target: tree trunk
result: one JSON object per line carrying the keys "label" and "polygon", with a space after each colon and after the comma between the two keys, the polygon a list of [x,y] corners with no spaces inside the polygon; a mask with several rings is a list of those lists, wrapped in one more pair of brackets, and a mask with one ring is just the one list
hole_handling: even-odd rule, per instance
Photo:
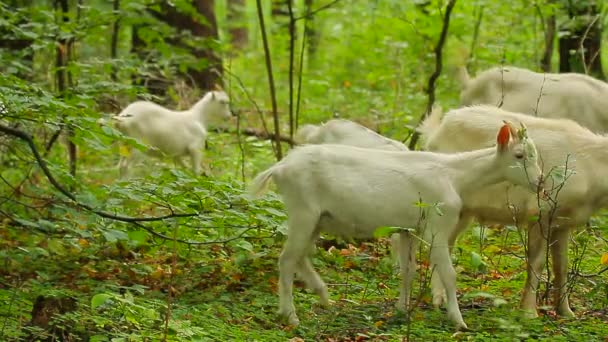
{"label": "tree trunk", "polygon": [[[34,54],[32,49],[30,48],[33,43],[32,39],[25,37],[20,37],[11,29],[10,24],[12,15],[17,9],[31,6],[32,0],[16,0],[5,2],[10,11],[0,14],[0,22],[4,22],[10,25],[4,25],[0,24],[0,45],[0,49],[5,49],[11,51],[15,58],[28,67],[29,70],[19,70],[16,72],[16,76],[24,79],[31,79],[32,76],[31,71],[33,64]],[[17,18],[17,22],[11,25],[19,26],[28,22],[27,18]],[[4,70],[1,66],[0,70]]]}
{"label": "tree trunk", "polygon": [[[67,70],[67,66],[71,55],[74,44],[73,39],[68,40],[64,38],[59,38],[57,41],[56,56],[56,84],[59,95],[65,99],[68,86],[73,86],[73,82],[72,75]],[[67,138],[68,154],[70,174],[74,177],[76,177],[77,162],[77,148],[72,139],[74,135],[74,129],[64,122],[63,125],[67,125]],[[60,7],[60,16],[63,23],[67,23],[69,20],[69,9],[68,0],[57,0],[55,5]]]}
{"label": "tree trunk", "polygon": [[545,49],[542,58],[540,62],[541,68],[544,72],[549,73],[551,72],[551,62],[553,54],[555,36],[556,28],[556,18],[554,12],[546,19],[546,28],[544,33],[545,43]]}
{"label": "tree trunk", "polygon": [[[118,41],[120,30],[120,0],[113,0],[113,13],[115,17],[112,26],[112,31],[110,51],[110,56],[112,60],[116,60],[118,53]],[[115,82],[118,80],[117,75],[117,71],[115,66],[112,66],[111,79]]]}
{"label": "tree trunk", "polygon": [[[223,69],[221,59],[214,51],[215,43],[218,39],[218,30],[215,16],[213,0],[194,0],[193,7],[204,19],[205,23],[191,15],[181,12],[169,2],[161,2],[160,10],[148,9],[153,16],[177,30],[176,34],[164,39],[168,44],[188,50],[199,59],[206,62],[202,67],[188,67],[182,74],[190,85],[206,90],[212,89],[217,85],[222,85]],[[143,57],[147,54],[148,48],[138,35],[138,31],[143,27],[134,27],[132,46],[133,50]],[[154,80],[148,79],[144,81],[152,93],[164,95],[169,84],[159,79]],[[189,31],[194,37],[201,37],[205,39],[203,46],[192,46],[182,38],[182,31]]]}
{"label": "tree trunk", "polygon": [[247,45],[248,41],[248,35],[246,19],[244,14],[245,12],[245,0],[228,0],[228,17],[230,40],[233,47],[239,50],[243,49]]}
{"label": "tree trunk", "polygon": [[[314,16],[307,17],[306,23],[307,55],[308,53],[309,60],[313,60],[316,54],[317,49],[320,38],[320,32],[316,29]],[[313,9],[313,0],[305,0],[305,10],[308,15]]]}
{"label": "tree trunk", "polygon": [[567,33],[560,37],[559,42],[560,66],[560,72],[577,72],[589,74],[601,79],[604,79],[600,55],[601,47],[600,9],[597,0],[590,0],[586,1],[569,1],[563,5],[570,19],[560,26],[560,31]]}

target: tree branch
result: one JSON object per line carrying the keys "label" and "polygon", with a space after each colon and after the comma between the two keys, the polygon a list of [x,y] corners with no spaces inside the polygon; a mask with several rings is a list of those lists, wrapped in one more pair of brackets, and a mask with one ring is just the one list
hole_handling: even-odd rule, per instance
{"label": "tree branch", "polygon": [[317,13],[324,10],[329,8],[339,2],[341,0],[335,0],[331,2],[307,13],[305,15],[295,18],[296,21],[299,20],[313,16]]}
{"label": "tree branch", "polygon": [[37,163],[51,184],[61,193],[72,201],[76,205],[99,216],[106,218],[129,223],[143,222],[160,221],[170,218],[183,217],[190,217],[197,216],[198,213],[171,213],[163,216],[153,217],[147,217],[141,218],[117,215],[95,209],[91,206],[87,204],[79,202],[74,194],[69,191],[55,179],[44,160],[40,154],[32,138],[25,132],[0,124],[0,132],[16,137],[26,142],[32,153]]}

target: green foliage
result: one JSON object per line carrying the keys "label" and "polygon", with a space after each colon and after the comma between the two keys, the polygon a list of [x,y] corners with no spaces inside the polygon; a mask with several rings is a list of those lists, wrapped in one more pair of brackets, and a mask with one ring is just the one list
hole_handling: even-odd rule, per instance
{"label": "green foliage", "polygon": [[[0,124],[28,134],[57,182],[74,196],[73,201],[50,182],[24,140],[0,133],[0,340],[15,341],[30,337],[96,341],[288,340],[297,336],[307,340],[400,340],[407,335],[412,340],[450,340],[451,328],[443,312],[430,309],[428,288],[429,265],[420,263],[420,285],[414,291],[420,303],[408,320],[393,308],[399,283],[385,237],[413,227],[379,227],[375,233],[378,242],[345,242],[324,237],[312,261],[329,285],[335,305],[327,309],[318,308],[315,295],[297,285],[294,294],[303,325],[293,330],[276,319],[277,260],[286,230],[286,213],[276,193],[255,201],[248,200],[244,191],[248,179],[274,161],[269,141],[227,133],[210,132],[207,154],[213,175],[209,178],[193,176],[187,169],[176,168],[167,160],[146,160],[128,180],[118,180],[115,166],[123,144],[144,152],[148,147],[140,141],[125,137],[109,125],[97,124],[137,98],[153,99],[174,108],[187,108],[204,90],[184,89],[179,76],[186,70],[207,68],[208,61],[193,52],[194,48],[213,50],[224,58],[224,85],[241,117],[241,127],[261,128],[260,116],[268,121],[269,98],[254,1],[246,1],[243,19],[248,29],[249,45],[241,50],[230,47],[227,1],[216,1],[220,40],[205,39],[167,25],[150,11],[162,8],[150,1],[127,0],[114,12],[110,1],[86,2],[78,11],[71,7],[65,22],[50,3],[32,2],[16,8],[0,2],[0,41],[29,41],[22,49],[0,49]],[[300,123],[320,122],[336,115],[362,121],[394,139],[405,139],[424,110],[426,82],[434,67],[433,49],[441,28],[444,1],[364,1],[342,0],[316,13],[311,24],[318,45],[314,53],[304,53]],[[472,340],[577,340],[605,338],[606,276],[604,266],[606,222],[599,216],[586,234],[580,234],[571,253],[579,274],[592,275],[573,282],[572,297],[579,320],[558,320],[547,310],[541,319],[527,322],[515,309],[523,279],[523,238],[514,227],[472,230],[459,241],[455,254],[464,318],[474,330],[459,336]],[[453,78],[453,67],[464,63],[468,54],[472,73],[501,63],[535,68],[544,42],[535,5],[546,15],[553,5],[519,2],[474,1],[456,3],[445,53],[445,68],[438,81],[438,102],[446,108],[458,105],[458,87]],[[282,132],[287,132],[288,85],[288,36],[284,18],[271,15],[270,1],[264,1],[277,87]],[[32,323],[37,296],[75,299],[77,308],[49,315],[52,330]],[[73,41],[74,51],[64,70],[71,75],[62,94],[58,94],[55,59],[59,41]],[[132,81],[150,75],[172,84],[165,98],[154,97]],[[78,147],[76,176],[70,174],[65,133]],[[145,56],[131,52],[133,26],[150,49]],[[169,4],[202,22],[191,2],[179,0]],[[116,58],[110,56],[111,32],[115,19],[120,19]],[[441,205],[420,202],[415,204],[421,212],[442,215]],[[484,9],[479,39],[471,49],[476,15]],[[305,20],[297,20],[296,56],[300,51]],[[551,177],[558,182],[570,176],[569,170],[554,170]],[[305,14],[304,1],[293,2],[297,18]],[[61,129],[63,135],[52,144],[52,136]],[[313,1],[313,10],[330,2]]]}

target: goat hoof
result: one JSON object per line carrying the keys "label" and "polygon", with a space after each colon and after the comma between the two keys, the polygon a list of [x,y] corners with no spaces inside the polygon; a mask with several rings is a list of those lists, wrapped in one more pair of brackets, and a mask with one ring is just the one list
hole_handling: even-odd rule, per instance
{"label": "goat hoof", "polygon": [[319,301],[319,305],[324,308],[327,308],[335,303],[336,302],[328,298],[321,297]]}
{"label": "goat hoof", "polygon": [[459,332],[466,332],[471,331],[468,327],[464,322],[463,322],[456,324],[456,331]]}
{"label": "goat hoof", "polygon": [[443,295],[439,295],[433,296],[433,300],[432,301],[433,305],[435,308],[439,308],[443,306],[444,303],[447,303],[447,299],[444,293]]}
{"label": "goat hoof", "polygon": [[278,315],[287,319],[288,324],[294,326],[298,326],[299,324],[299,320],[295,312],[295,310],[292,310],[288,311],[279,309],[277,312]]}

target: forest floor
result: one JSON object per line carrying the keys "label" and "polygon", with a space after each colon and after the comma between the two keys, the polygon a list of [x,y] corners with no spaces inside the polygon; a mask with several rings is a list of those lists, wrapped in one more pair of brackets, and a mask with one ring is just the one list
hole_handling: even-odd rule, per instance
{"label": "forest floor", "polygon": [[[67,240],[63,237],[50,237],[42,233],[25,234],[16,229],[0,229],[1,280],[0,289],[0,340],[17,341],[52,333],[60,340],[119,341],[256,341],[436,341],[450,340],[485,341],[608,341],[608,272],[602,273],[601,257],[606,251],[607,221],[599,215],[588,228],[575,234],[570,252],[570,298],[576,319],[559,318],[549,306],[542,306],[537,319],[528,319],[517,309],[525,277],[525,263],[522,233],[513,227],[473,227],[461,236],[453,255],[458,277],[458,292],[462,313],[471,331],[455,334],[444,309],[434,309],[430,303],[428,262],[420,262],[418,276],[415,281],[414,310],[408,315],[395,310],[399,279],[386,238],[366,241],[346,241],[325,237],[318,242],[313,264],[328,285],[333,305],[327,309],[317,306],[318,297],[297,281],[294,292],[295,304],[301,323],[295,328],[287,325],[277,317],[277,260],[284,237],[280,234],[251,242],[253,248],[244,252],[229,245],[176,246],[170,241],[149,241],[142,244],[141,232],[127,231],[129,240],[106,235]],[[110,166],[97,165],[92,174],[105,174],[100,183],[110,182]],[[212,147],[210,159],[217,158],[217,168],[224,167],[231,157],[217,154]],[[211,146],[219,141],[220,137],[211,139]]]}

